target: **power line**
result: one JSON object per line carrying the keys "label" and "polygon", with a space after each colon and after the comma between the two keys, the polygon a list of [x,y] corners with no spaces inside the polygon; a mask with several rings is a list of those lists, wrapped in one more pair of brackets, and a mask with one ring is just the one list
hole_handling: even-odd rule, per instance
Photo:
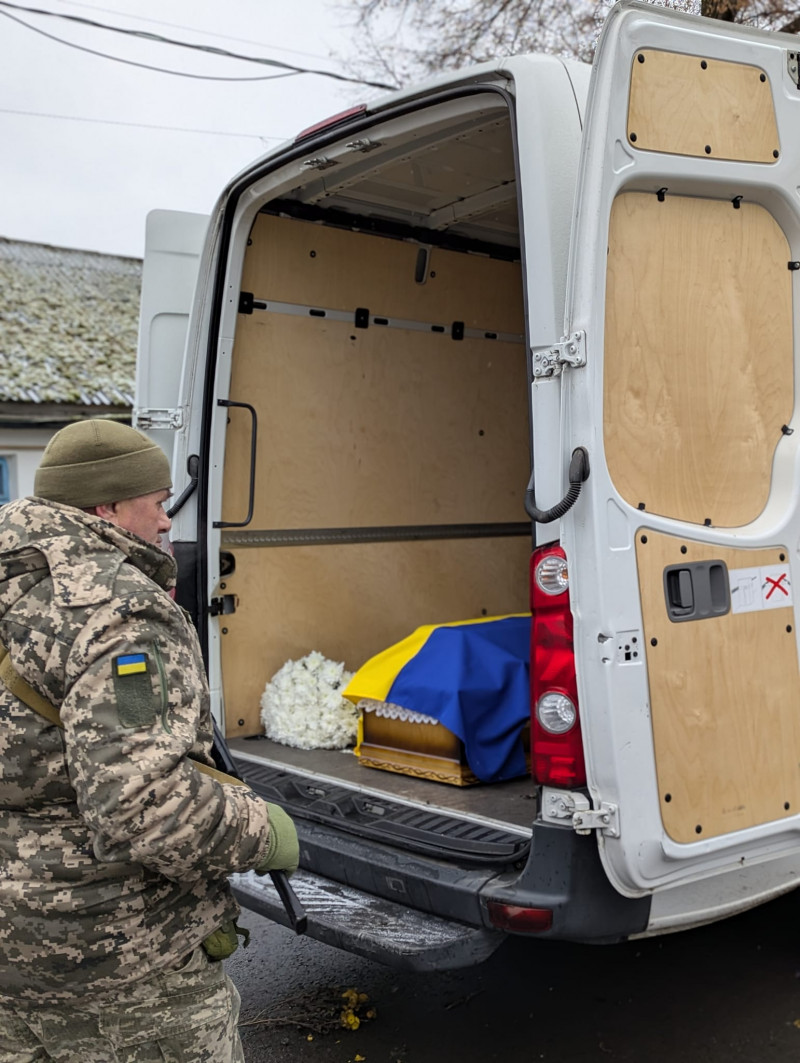
{"label": "power line", "polygon": [[22,116],[112,125],[166,131],[241,138],[257,139],[261,141],[270,141],[281,142],[291,138],[254,134],[171,126],[69,115],[13,109],[0,107],[0,113]]}
{"label": "power line", "polygon": [[77,0],[55,0],[61,4],[68,4],[73,7],[79,7],[108,14],[118,15],[133,20],[158,25],[166,26],[173,29],[179,29],[222,40],[229,40],[256,46],[269,48],[275,51],[284,52],[316,59],[324,59],[328,57],[319,54],[272,44],[267,44],[247,38],[241,38],[231,35],[201,30],[193,27],[135,14],[128,12],[117,11],[93,4],[82,3]]}
{"label": "power line", "polygon": [[79,51],[131,66],[170,75],[202,80],[233,82],[247,82],[271,80],[294,76],[298,72],[290,71],[284,73],[247,77],[238,77],[202,75],[168,69],[115,56],[68,41],[33,26],[21,19],[6,12],[0,10],[0,17],[4,17],[48,39]]}
{"label": "power line", "polygon": [[[198,51],[227,58],[278,68],[288,72],[280,76],[288,76],[294,74],[314,74],[350,83],[361,84],[377,88],[393,90],[396,86],[361,79],[330,71],[300,67],[277,60],[246,55],[213,46],[195,44],[166,37],[148,31],[128,29],[103,23],[75,15],[59,13],[12,3],[7,0],[0,0],[0,7],[37,15],[60,19],[172,46]],[[30,29],[60,43],[106,58],[136,66],[158,70],[164,73],[181,74],[177,71],[170,71],[123,59],[74,44],[49,34],[4,11],[0,13]],[[227,78],[182,74],[186,76],[211,80],[262,80],[265,78]]]}

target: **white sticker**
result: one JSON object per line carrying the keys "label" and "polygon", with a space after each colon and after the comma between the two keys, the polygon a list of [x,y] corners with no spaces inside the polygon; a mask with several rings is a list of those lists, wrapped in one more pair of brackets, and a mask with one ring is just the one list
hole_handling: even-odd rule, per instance
{"label": "white sticker", "polygon": [[789,566],[774,565],[758,568],[730,569],[729,574],[731,597],[731,612],[738,613],[791,606],[793,600]]}

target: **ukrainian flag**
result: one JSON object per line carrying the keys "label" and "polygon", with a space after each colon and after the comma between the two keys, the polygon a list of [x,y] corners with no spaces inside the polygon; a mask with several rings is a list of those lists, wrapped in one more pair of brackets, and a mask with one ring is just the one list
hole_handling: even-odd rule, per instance
{"label": "ukrainian flag", "polygon": [[520,731],[530,718],[529,662],[530,658],[531,618],[529,613],[420,627],[405,639],[374,656],[354,674],[343,695],[355,703],[363,699],[388,702],[434,718],[463,741],[469,767],[481,781],[491,782],[526,774],[527,766]]}
{"label": "ukrainian flag", "polygon": [[140,673],[147,672],[147,658],[146,654],[131,654],[118,656],[115,660],[117,675],[121,676]]}

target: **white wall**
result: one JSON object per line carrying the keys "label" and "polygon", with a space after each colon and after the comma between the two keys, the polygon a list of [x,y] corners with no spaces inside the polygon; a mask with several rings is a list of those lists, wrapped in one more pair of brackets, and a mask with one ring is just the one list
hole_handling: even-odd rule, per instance
{"label": "white wall", "polygon": [[23,497],[33,493],[34,474],[46,444],[57,429],[38,429],[0,428],[0,457],[8,458],[11,498]]}

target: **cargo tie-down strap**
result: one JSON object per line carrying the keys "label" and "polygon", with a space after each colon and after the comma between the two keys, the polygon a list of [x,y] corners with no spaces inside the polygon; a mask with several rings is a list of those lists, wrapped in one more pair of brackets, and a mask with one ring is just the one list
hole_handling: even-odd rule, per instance
{"label": "cargo tie-down strap", "polygon": [[[21,702],[54,725],[64,730],[64,726],[57,708],[34,689],[15,669],[6,648],[0,642],[0,680]],[[292,889],[285,871],[275,870],[269,872],[272,881],[280,897],[289,918],[292,927],[298,935],[304,933],[307,926],[307,917],[299,899]],[[248,787],[245,781],[221,771],[216,768],[192,759],[191,763],[198,771],[220,783]]]}

